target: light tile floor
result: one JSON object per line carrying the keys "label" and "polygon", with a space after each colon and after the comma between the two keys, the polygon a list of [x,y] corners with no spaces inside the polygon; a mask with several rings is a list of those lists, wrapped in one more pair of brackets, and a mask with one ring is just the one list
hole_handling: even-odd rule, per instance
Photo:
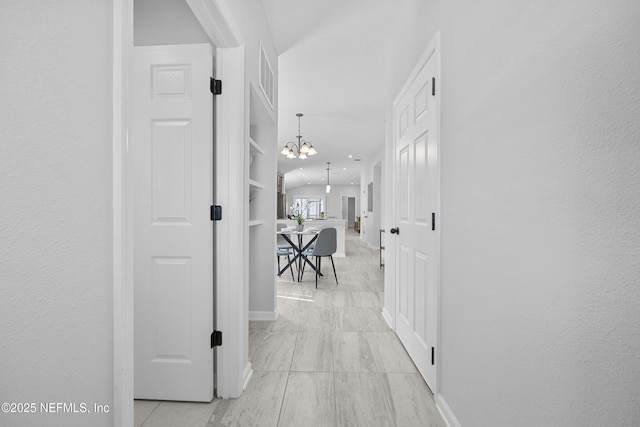
{"label": "light tile floor", "polygon": [[302,283],[296,283],[284,274],[278,280],[278,302],[279,318],[272,322],[250,322],[249,339],[249,356],[255,373],[240,399],[216,400],[208,404],[196,403],[135,401],[135,426],[205,427],[236,426],[240,427],[375,426],[439,427],[446,425],[434,405],[433,396],[393,331],[388,328],[381,315],[383,296],[383,273],[378,267],[378,252],[362,244],[357,233],[349,231],[346,242],[347,258],[335,258],[339,286],[335,282],[328,259],[323,260],[324,277],[320,278],[316,291],[314,274],[307,272]]}

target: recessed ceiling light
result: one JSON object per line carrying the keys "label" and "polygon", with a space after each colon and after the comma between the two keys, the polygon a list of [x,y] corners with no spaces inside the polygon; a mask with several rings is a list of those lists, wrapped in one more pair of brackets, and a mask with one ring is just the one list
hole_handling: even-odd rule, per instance
{"label": "recessed ceiling light", "polygon": [[350,154],[347,156],[350,158],[354,157]]}
{"label": "recessed ceiling light", "polygon": [[312,183],[308,182],[308,186],[309,185]]}
{"label": "recessed ceiling light", "polygon": [[301,168],[298,169],[303,170],[302,166]]}
{"label": "recessed ceiling light", "polygon": [[351,185],[354,185],[353,181],[352,183],[351,181]]}
{"label": "recessed ceiling light", "polygon": [[342,169],[345,170],[346,170],[346,166],[345,168]]}

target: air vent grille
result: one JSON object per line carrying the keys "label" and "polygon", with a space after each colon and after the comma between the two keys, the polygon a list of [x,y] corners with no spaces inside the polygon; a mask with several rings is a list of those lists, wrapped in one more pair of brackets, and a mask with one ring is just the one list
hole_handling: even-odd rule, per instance
{"label": "air vent grille", "polygon": [[262,43],[260,41],[260,47],[259,51],[260,59],[259,57],[260,71],[260,87],[268,102],[273,109],[274,103],[275,83],[273,70],[271,66],[267,56],[264,50]]}

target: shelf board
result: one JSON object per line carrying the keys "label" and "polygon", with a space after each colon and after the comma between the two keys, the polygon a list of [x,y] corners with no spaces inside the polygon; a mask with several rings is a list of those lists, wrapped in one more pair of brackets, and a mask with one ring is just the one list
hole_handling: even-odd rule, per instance
{"label": "shelf board", "polygon": [[252,155],[255,154],[261,155],[264,154],[264,150],[250,137],[249,138],[250,152]]}
{"label": "shelf board", "polygon": [[265,187],[265,185],[257,181],[250,179],[249,180],[249,184],[250,188],[259,189],[264,189]]}
{"label": "shelf board", "polygon": [[250,226],[248,227],[256,226],[264,224],[265,221],[263,220],[250,220],[248,224]]}

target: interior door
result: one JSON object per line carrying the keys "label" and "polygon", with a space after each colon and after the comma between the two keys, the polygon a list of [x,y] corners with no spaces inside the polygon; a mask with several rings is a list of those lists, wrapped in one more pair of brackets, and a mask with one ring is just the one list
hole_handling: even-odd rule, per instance
{"label": "interior door", "polygon": [[437,105],[433,88],[435,72],[435,54],[432,54],[405,87],[394,106],[394,133],[395,169],[394,184],[395,212],[394,216],[396,227],[390,231],[396,235],[396,331],[400,339],[428,384],[434,391],[435,383],[435,345],[437,328],[436,297],[439,251],[437,235],[432,223],[437,211],[439,196],[439,184],[437,131],[438,119]]}
{"label": "interior door", "polygon": [[204,45],[154,46],[134,48],[132,103],[133,202],[134,296],[134,398],[147,399],[211,402],[214,390],[213,359],[210,337],[213,330],[213,226],[208,213],[213,197],[212,96],[208,86],[212,70],[212,47]]}
{"label": "interior door", "polygon": [[349,197],[347,202],[348,204],[348,225],[349,227],[353,227],[355,222],[355,198],[353,197]]}

